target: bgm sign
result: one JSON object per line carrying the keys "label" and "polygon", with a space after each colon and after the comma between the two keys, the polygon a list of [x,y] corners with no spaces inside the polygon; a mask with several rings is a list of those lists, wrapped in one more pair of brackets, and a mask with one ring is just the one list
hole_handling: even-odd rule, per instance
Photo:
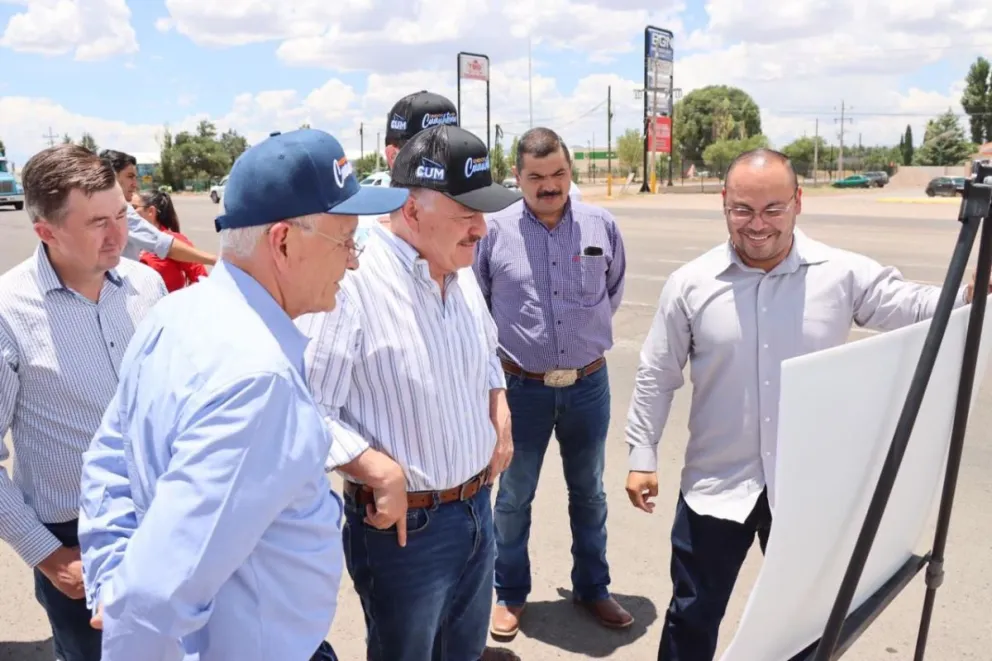
{"label": "bgm sign", "polygon": [[671,153],[672,135],[672,129],[671,118],[666,116],[656,116],[651,124],[653,129],[649,132],[648,139],[648,152]]}
{"label": "bgm sign", "polygon": [[487,58],[479,56],[466,54],[459,54],[459,77],[465,79],[489,81],[489,63]]}

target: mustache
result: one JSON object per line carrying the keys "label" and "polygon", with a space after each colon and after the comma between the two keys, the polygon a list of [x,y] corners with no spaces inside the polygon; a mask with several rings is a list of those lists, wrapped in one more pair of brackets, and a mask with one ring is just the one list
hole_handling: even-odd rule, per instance
{"label": "mustache", "polygon": [[468,237],[464,240],[459,243],[467,245],[474,245],[482,240],[482,236],[473,235]]}
{"label": "mustache", "polygon": [[540,198],[555,197],[561,195],[561,190],[545,190],[543,191],[539,191],[537,195],[539,199]]}

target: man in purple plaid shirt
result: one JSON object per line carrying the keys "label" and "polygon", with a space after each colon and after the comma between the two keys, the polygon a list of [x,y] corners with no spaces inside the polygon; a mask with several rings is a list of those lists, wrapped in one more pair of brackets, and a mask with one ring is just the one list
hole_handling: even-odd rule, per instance
{"label": "man in purple plaid shirt", "polygon": [[525,199],[489,217],[487,234],[478,244],[474,269],[497,326],[513,426],[514,459],[501,477],[494,510],[497,550],[495,584],[497,603],[492,616],[491,633],[499,638],[516,635],[531,586],[528,544],[532,506],[543,461],[552,433],[558,438],[568,492],[573,562],[573,598],[607,628],[627,628],[634,619],[609,593],[609,568],[606,557],[607,504],[603,486],[606,438],[610,419],[610,389],[604,354],[612,345],[612,318],[621,303],[624,284],[625,258],[623,243],[613,216],[604,209],[568,199],[572,170],[569,150],[556,133],[546,128],[533,128],[520,137],[514,171]]}

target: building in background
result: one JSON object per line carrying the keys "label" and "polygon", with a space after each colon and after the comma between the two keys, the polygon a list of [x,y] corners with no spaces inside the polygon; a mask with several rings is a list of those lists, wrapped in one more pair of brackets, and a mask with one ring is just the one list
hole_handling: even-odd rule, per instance
{"label": "building in background", "polygon": [[158,170],[160,162],[160,153],[156,152],[139,152],[133,154],[137,162],[137,171],[139,188],[145,190],[155,188],[159,185],[159,174]]}
{"label": "building in background", "polygon": [[613,175],[617,175],[619,171],[619,164],[616,149],[609,155],[605,147],[577,147],[571,146],[573,165],[573,172],[577,174],[578,181],[584,183],[605,183],[610,156],[612,160]]}

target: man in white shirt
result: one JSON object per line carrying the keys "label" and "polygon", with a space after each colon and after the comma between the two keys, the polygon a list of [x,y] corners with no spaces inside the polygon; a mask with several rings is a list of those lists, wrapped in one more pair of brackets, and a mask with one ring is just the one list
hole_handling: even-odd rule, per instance
{"label": "man in white shirt", "polygon": [[[719,627],[741,566],[757,534],[763,551],[773,522],[765,478],[773,469],[781,361],[845,343],[852,324],[879,330],[891,330],[932,317],[941,289],[905,281],[895,267],[885,267],[868,257],[821,244],[797,230],[794,223],[801,210],[802,192],[787,156],[761,148],[741,155],[728,170],[723,197],[729,240],[676,270],[664,284],[657,313],[643,347],[625,434],[630,447],[627,492],[633,505],[651,514],[655,506],[649,499],[657,495],[657,446],[669,414],[674,392],[683,385],[683,370],[688,359],[692,362],[693,393],[687,449],[672,532],[671,574],[675,591],[666,615],[658,657],[659,661],[709,661],[715,654]],[[959,292],[958,306],[971,302],[970,285]]]}
{"label": "man in white shirt", "polygon": [[497,353],[497,331],[471,268],[475,247],[486,231],[483,213],[495,213],[517,201],[520,195],[492,182],[488,149],[476,136],[455,126],[441,125],[419,132],[398,152],[392,173],[393,185],[412,189],[407,203],[391,214],[389,226],[374,227],[358,268],[343,281],[335,312],[305,316],[296,323],[311,338],[306,355],[310,385],[331,426],[333,437],[353,447],[369,446],[392,457],[405,470],[408,512],[402,526],[379,530],[365,521],[377,509],[361,476],[344,474],[345,515],[344,546],[348,569],[365,610],[369,661],[475,661],[514,658],[503,651],[486,648],[493,587],[495,550],[490,486],[511,460],[512,445],[504,375]]}

